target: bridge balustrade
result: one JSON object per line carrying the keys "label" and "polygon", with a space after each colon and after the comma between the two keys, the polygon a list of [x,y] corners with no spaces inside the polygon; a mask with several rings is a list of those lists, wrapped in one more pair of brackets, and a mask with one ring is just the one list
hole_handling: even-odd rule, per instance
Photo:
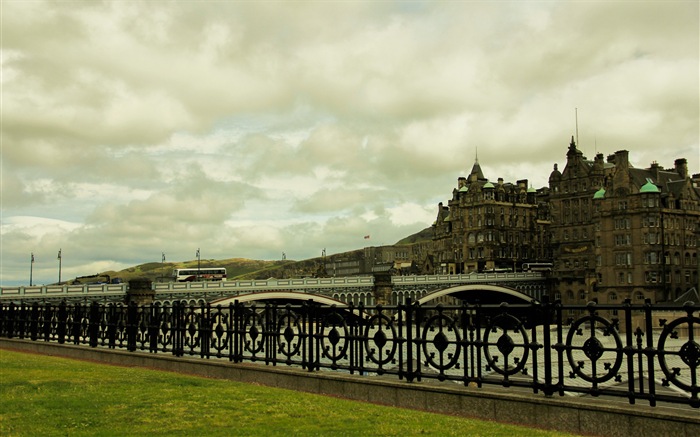
{"label": "bridge balustrade", "polygon": [[548,396],[602,396],[627,398],[631,405],[642,399],[653,406],[662,401],[700,408],[699,368],[700,364],[700,306],[689,302],[682,307],[632,303],[628,300],[619,305],[564,305],[544,299],[542,303],[511,305],[422,305],[409,301],[402,305],[368,307],[363,305],[323,306],[306,302],[296,305],[245,305],[238,302],[224,306],[176,304],[172,305],[62,304],[0,304],[0,336],[14,338],[164,354],[274,365],[299,366],[309,371],[331,370],[360,375],[383,375],[413,382],[424,380],[449,381],[477,387],[496,385],[510,389],[525,389]]}

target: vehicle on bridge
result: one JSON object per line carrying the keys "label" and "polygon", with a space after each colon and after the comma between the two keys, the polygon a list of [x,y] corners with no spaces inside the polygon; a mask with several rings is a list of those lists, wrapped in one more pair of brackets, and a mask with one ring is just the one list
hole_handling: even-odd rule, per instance
{"label": "vehicle on bridge", "polygon": [[99,274],[76,277],[72,282],[72,285],[85,284],[87,285],[92,284],[119,284],[123,283],[122,278],[111,278],[110,275],[102,273],[104,274]]}
{"label": "vehicle on bridge", "polygon": [[522,263],[522,272],[548,272],[552,271],[553,265],[552,263]]}
{"label": "vehicle on bridge", "polygon": [[190,268],[186,269],[173,269],[173,281],[176,282],[210,281],[226,281],[227,276],[225,268],[203,268],[195,269]]}

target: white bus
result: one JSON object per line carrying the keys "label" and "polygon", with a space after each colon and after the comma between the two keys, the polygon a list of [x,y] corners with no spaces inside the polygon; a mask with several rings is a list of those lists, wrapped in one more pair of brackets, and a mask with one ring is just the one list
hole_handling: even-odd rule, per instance
{"label": "white bus", "polygon": [[544,272],[551,271],[553,267],[553,263],[522,263],[522,272]]}
{"label": "white bus", "polygon": [[227,276],[225,268],[188,268],[184,269],[173,269],[173,281],[176,282],[209,281],[225,281]]}

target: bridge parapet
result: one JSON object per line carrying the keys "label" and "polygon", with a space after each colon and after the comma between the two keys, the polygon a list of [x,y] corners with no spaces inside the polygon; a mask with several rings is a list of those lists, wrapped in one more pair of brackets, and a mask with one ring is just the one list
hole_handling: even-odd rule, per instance
{"label": "bridge parapet", "polygon": [[431,284],[445,284],[447,283],[460,284],[475,282],[512,281],[539,281],[545,278],[540,272],[519,272],[515,273],[478,273],[450,275],[393,276],[391,281],[395,285],[408,285]]}

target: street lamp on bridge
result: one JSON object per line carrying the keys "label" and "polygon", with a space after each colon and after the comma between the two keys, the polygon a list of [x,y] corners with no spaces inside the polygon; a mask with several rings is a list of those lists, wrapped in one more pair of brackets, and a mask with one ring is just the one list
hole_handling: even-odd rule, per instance
{"label": "street lamp on bridge", "polygon": [[200,279],[201,262],[200,253],[200,249],[198,248],[196,252],[196,254],[198,262],[197,277],[197,281],[201,280]]}

